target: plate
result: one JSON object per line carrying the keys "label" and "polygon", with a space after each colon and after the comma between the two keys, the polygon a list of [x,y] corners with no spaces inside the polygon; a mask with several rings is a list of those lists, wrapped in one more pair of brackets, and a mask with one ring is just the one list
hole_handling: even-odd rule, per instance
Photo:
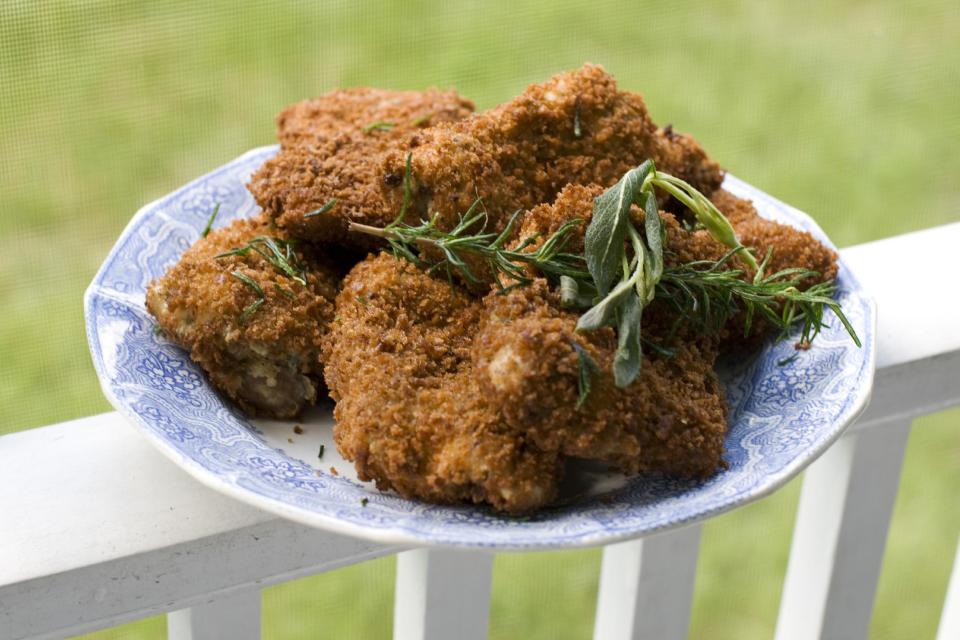
{"label": "plate", "polygon": [[[864,345],[857,349],[836,320],[818,337],[814,347],[783,367],[777,363],[794,354],[791,341],[767,345],[755,357],[720,371],[731,404],[725,458],[729,468],[704,481],[686,481],[657,475],[626,478],[589,465],[580,466],[565,484],[561,502],[528,518],[503,517],[484,507],[433,505],[379,492],[369,483],[358,482],[351,464],[338,457],[332,438],[332,406],[320,406],[297,423],[248,419],[219,396],[185,351],[153,332],[154,322],[143,306],[146,284],[166,271],[200,235],[216,202],[222,204],[218,227],[233,218],[253,216],[260,210],[244,186],[251,173],[277,150],[273,146],[256,149],[140,210],[120,236],[85,294],[85,320],[91,354],[104,392],[111,403],[162,452],[205,485],[291,520],[341,533],[391,544],[481,547],[500,550],[541,549],[597,545],[632,538],[702,520],[767,495],[785,483],[823,452],[861,412],[869,399],[875,363],[875,306],[841,259],[838,298]],[[826,244],[830,241],[809,217],[728,174],[723,187],[754,202],[760,214],[808,231]]]}

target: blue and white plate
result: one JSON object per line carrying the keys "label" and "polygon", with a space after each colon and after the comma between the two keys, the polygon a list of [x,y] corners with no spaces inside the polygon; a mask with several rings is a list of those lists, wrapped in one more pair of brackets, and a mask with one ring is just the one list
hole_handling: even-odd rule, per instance
{"label": "blue and white plate", "polygon": [[[824,451],[865,407],[870,393],[875,363],[875,307],[841,260],[839,300],[864,345],[857,349],[836,320],[819,336],[813,348],[782,367],[777,363],[793,355],[792,341],[767,346],[752,360],[722,373],[731,407],[725,458],[728,468],[706,481],[694,482],[656,476],[626,478],[586,465],[566,484],[561,502],[528,518],[503,517],[483,507],[439,506],[401,498],[357,480],[351,464],[340,459],[333,444],[331,406],[318,408],[299,422],[249,420],[219,396],[186,352],[153,331],[154,322],[143,307],[146,284],[166,271],[200,235],[216,202],[221,204],[218,227],[234,218],[253,216],[259,209],[244,186],[250,175],[277,147],[258,148],[138,211],[122,234],[85,294],[85,320],[92,357],[107,399],[166,455],[207,486],[289,519],[342,533],[388,543],[519,549],[539,549],[599,545],[684,525],[753,501],[776,490]],[[752,199],[762,215],[809,231],[828,244],[826,236],[809,217],[729,175],[724,186],[736,195]],[[326,445],[323,459],[318,459],[319,445]]]}

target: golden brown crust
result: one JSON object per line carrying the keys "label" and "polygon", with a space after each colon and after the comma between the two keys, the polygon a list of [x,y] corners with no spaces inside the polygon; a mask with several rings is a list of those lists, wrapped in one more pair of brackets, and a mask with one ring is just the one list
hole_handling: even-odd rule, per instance
{"label": "golden brown crust", "polygon": [[[485,299],[486,313],[473,347],[473,359],[484,396],[494,398],[506,422],[546,451],[559,451],[565,455],[604,462],[628,474],[658,471],[685,477],[706,477],[721,468],[726,406],[713,366],[716,353],[715,341],[705,339],[683,344],[672,359],[645,353],[639,379],[623,390],[615,386],[611,371],[617,339],[609,328],[582,334],[575,331],[577,314],[560,310],[556,294],[549,291],[542,279],[532,285],[503,295],[492,293]],[[584,405],[577,409],[579,360],[574,343],[587,351],[600,369],[591,376],[592,387]]]}
{"label": "golden brown crust", "polygon": [[[433,124],[461,119],[472,112],[473,104],[451,91],[405,92],[360,88],[334,91],[323,96],[291,105],[278,116],[278,136],[282,147],[277,156],[265,163],[252,177],[248,187],[260,205],[277,224],[295,236],[318,242],[340,241],[345,238],[346,222],[353,221],[382,226],[391,220],[380,191],[380,158],[386,150],[407,148],[416,143],[423,130]],[[303,215],[319,209],[334,199],[338,202],[325,214],[308,218]],[[364,246],[374,246],[367,237],[351,235],[351,242]],[[390,123],[392,127],[366,130],[377,123]]]}
{"label": "golden brown crust", "polygon": [[[283,233],[271,227],[263,216],[239,220],[197,241],[167,273],[149,284],[145,304],[167,336],[190,351],[191,358],[206,371],[214,385],[234,400],[249,414],[291,418],[316,400],[318,387],[322,390],[319,364],[320,342],[333,315],[333,303],[339,283],[336,273],[316,252],[305,246],[296,250],[308,269],[306,286],[281,273],[256,252],[217,259],[217,255],[245,245],[252,239],[262,235],[286,239]],[[246,308],[258,299],[257,293],[247,284],[232,276],[231,272],[238,272],[254,280],[261,288],[267,300],[243,322],[240,318]]]}
{"label": "golden brown crust", "polygon": [[555,497],[561,471],[559,455],[540,451],[504,424],[496,408],[480,392],[469,359],[469,348],[482,310],[480,302],[447,282],[428,276],[410,264],[383,254],[359,263],[347,277],[337,301],[337,316],[325,341],[326,377],[333,398],[337,401],[335,436],[340,454],[355,463],[360,479],[375,480],[380,490],[392,489],[404,496],[439,502],[486,502],[503,511],[524,512],[545,505]]}
{"label": "golden brown crust", "polygon": [[[514,100],[459,122],[442,124],[425,131],[419,144],[412,151],[412,172],[415,194],[413,211],[421,218],[428,212],[440,214],[441,227],[450,228],[477,197],[482,197],[492,229],[500,230],[514,210],[529,210],[542,202],[550,202],[567,183],[611,185],[630,169],[648,159],[654,159],[658,168],[683,177],[708,194],[720,185],[723,174],[692,139],[674,134],[666,135],[652,123],[640,95],[618,91],[614,79],[599,66],[587,65],[577,70],[557,75],[543,84],[534,84]],[[393,150],[384,155],[383,167],[385,195],[393,212],[400,208],[406,151]]]}

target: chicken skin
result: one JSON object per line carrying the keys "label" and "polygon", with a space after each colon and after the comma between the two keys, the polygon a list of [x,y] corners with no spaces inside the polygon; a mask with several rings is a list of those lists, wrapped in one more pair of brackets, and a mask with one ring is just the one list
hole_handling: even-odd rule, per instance
{"label": "chicken skin", "polygon": [[[382,226],[390,222],[395,214],[390,214],[381,194],[380,157],[390,149],[406,149],[415,144],[425,128],[437,123],[459,120],[471,113],[474,105],[451,91],[403,92],[362,88],[333,91],[321,97],[291,105],[278,116],[276,129],[282,150],[252,175],[248,188],[263,209],[277,225],[295,237],[317,242],[343,242],[348,221]],[[351,235],[349,240],[363,247],[371,248],[377,244],[364,236]],[[324,210],[331,201],[336,203]]]}
{"label": "chicken skin", "polygon": [[[261,217],[238,220],[197,241],[164,276],[153,281],[146,291],[146,305],[166,335],[189,351],[191,356],[207,373],[212,384],[249,414],[283,418],[293,417],[315,402],[323,388],[320,360],[321,341],[332,318],[340,276],[313,248],[288,245],[288,238]],[[273,265],[255,249],[218,257],[254,243],[257,249],[273,256],[267,243],[257,242],[257,238],[269,238],[284,255],[289,246],[294,277]]]}

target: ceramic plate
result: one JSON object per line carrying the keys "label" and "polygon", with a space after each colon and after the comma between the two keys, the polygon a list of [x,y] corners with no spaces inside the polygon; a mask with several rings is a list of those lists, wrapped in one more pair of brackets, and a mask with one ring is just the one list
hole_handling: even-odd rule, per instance
{"label": "ceramic plate", "polygon": [[[435,505],[403,499],[357,480],[351,464],[340,459],[332,442],[332,406],[321,406],[298,422],[249,420],[220,397],[184,351],[153,331],[154,323],[144,307],[145,286],[174,263],[200,235],[216,202],[222,205],[217,227],[233,218],[253,216],[260,210],[244,186],[251,173],[276,151],[276,147],[258,148],[138,211],[122,234],[85,294],[85,320],[92,357],[107,399],[167,456],[204,484],[286,518],[341,533],[388,543],[520,549],[541,549],[595,545],[635,537],[697,521],[766,496],[794,476],[828,447],[867,404],[875,365],[875,307],[844,263],[839,266],[840,302],[864,344],[858,349],[836,320],[818,338],[814,347],[783,367],[777,363],[794,354],[791,341],[767,346],[751,360],[721,371],[731,405],[725,459],[729,468],[706,481],[687,481],[658,476],[625,477],[584,464],[564,486],[561,503],[527,518],[503,517],[486,508]],[[729,175],[723,187],[753,201],[762,215],[808,231],[827,244],[829,240],[809,217]],[[326,445],[323,459],[318,459],[320,444]]]}

